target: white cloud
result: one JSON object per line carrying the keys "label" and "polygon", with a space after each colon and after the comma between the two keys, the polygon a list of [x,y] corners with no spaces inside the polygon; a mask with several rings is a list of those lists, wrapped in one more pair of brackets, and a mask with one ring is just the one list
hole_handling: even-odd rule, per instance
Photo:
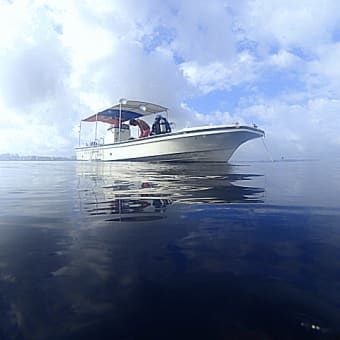
{"label": "white cloud", "polygon": [[337,42],[332,44],[326,44],[318,47],[315,59],[308,63],[307,67],[307,71],[304,76],[306,82],[310,88],[315,93],[321,95],[326,95],[335,98],[340,98],[340,70],[339,66],[340,50],[340,43]]}
{"label": "white cloud", "polygon": [[284,68],[282,69],[296,67],[298,63],[301,64],[301,62],[300,58],[293,54],[285,50],[280,50],[278,53],[274,54],[269,57],[269,63],[267,64],[275,66],[279,68]]}
{"label": "white cloud", "polygon": [[[208,114],[198,112],[191,108],[187,104],[183,103],[181,105],[183,111],[187,112],[187,115],[193,117],[193,119],[195,126],[210,125],[217,125],[221,124],[225,125],[237,123],[243,123],[242,117],[233,115],[229,112],[215,111]],[[187,121],[185,125],[186,127],[190,127],[193,121]]]}
{"label": "white cloud", "polygon": [[338,10],[338,2],[335,0],[315,1],[306,0],[298,1],[291,0],[285,1],[276,0],[270,1],[256,0],[247,2],[246,10],[241,13],[240,19],[242,28],[246,30],[247,35],[263,46],[273,44],[273,43],[285,48],[297,47],[311,51],[321,42],[330,42],[333,31],[338,25],[339,21]]}
{"label": "white cloud", "polygon": [[[7,117],[13,117],[12,112],[22,119],[17,122],[17,129],[23,131],[30,124],[30,132],[22,133],[13,144],[14,129],[7,124],[1,126],[3,138],[12,143],[1,143],[0,152],[29,152],[31,146],[32,152],[38,150],[32,146],[40,144],[42,152],[57,152],[49,141],[53,140],[60,148],[58,153],[71,153],[76,140],[71,131],[80,117],[80,113],[87,114],[111,104],[121,97],[154,101],[176,106],[181,84],[185,83],[170,54],[165,50],[160,49],[146,54],[139,40],[143,34],[143,21],[147,17],[139,17],[143,11],[131,14],[132,4],[128,2],[124,6],[115,4],[111,5],[106,2],[80,4],[76,2],[22,2],[18,1],[13,4],[4,5],[10,24],[9,35],[4,47],[6,51],[0,54],[0,84],[1,90],[0,101],[4,107],[1,114]],[[28,22],[36,23],[29,27]]]}
{"label": "white cloud", "polygon": [[255,117],[262,122],[262,126],[266,131],[268,143],[275,157],[282,155],[290,157],[305,157],[318,158],[330,155],[338,152],[338,135],[336,131],[337,127],[340,126],[340,117],[338,113],[340,109],[340,101],[326,98],[318,98],[309,100],[306,104],[301,105],[285,103],[279,100],[265,101],[259,104],[249,107],[238,113],[249,121]]}
{"label": "white cloud", "polygon": [[[81,118],[116,102],[121,97],[153,101],[170,107],[178,128],[188,125],[224,123],[239,121],[258,123],[267,130],[267,134],[278,154],[292,152],[300,155],[324,148],[334,151],[338,144],[338,118],[340,94],[339,72],[340,44],[333,39],[335,30],[339,29],[338,2],[329,0],[323,1],[243,1],[233,4],[226,1],[214,0],[207,2],[144,0],[140,2],[129,0],[123,2],[47,0],[15,0],[11,2],[0,2],[0,117],[1,129],[0,152],[71,154],[78,138],[73,130]],[[220,107],[208,95],[217,91],[233,94],[234,88],[237,96],[233,110]],[[212,109],[208,111],[189,107],[184,104],[188,99],[193,100],[198,96],[205,97]],[[321,130],[320,144],[314,141]]]}
{"label": "white cloud", "polygon": [[183,63],[180,66],[185,78],[187,79],[190,84],[199,89],[204,93],[208,93],[215,90],[227,89],[227,90],[236,85],[251,81],[256,78],[257,66],[253,58],[248,52],[243,52],[236,56],[236,60],[232,60],[228,63],[217,61],[207,64],[199,65],[196,61]]}
{"label": "white cloud", "polygon": [[63,82],[69,71],[68,59],[68,55],[59,41],[58,35],[54,28],[54,23],[50,16],[50,10],[38,3],[22,1],[17,1],[12,4],[8,3],[2,4],[2,12],[0,22],[5,23],[6,27],[1,27],[1,36],[2,46],[0,56],[0,84],[2,100],[10,106],[30,108],[29,106],[54,96],[64,87]]}
{"label": "white cloud", "polygon": [[183,57],[185,61],[194,61],[200,64],[207,64],[217,60],[224,61],[232,59],[236,52],[235,44],[236,38],[232,31],[233,17],[228,9],[227,2],[216,0],[209,1],[209,5],[204,1],[200,1],[195,2],[187,1],[177,1],[176,11],[171,22],[176,31],[176,39],[172,42],[171,47],[175,53]]}

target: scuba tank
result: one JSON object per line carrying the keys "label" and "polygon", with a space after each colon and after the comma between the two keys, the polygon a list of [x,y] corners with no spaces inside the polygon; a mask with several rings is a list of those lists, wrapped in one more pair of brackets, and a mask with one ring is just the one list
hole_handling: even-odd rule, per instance
{"label": "scuba tank", "polygon": [[163,134],[167,132],[166,123],[164,118],[162,117],[160,120],[160,133]]}

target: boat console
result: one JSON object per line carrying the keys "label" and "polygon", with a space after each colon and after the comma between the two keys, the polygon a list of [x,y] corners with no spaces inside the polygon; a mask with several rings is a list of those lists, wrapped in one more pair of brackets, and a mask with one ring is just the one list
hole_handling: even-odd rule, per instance
{"label": "boat console", "polygon": [[112,126],[107,129],[104,139],[104,144],[108,144],[117,143],[120,141],[124,141],[129,140],[131,136],[130,129],[129,125],[125,124],[122,124],[121,128],[119,133],[119,127]]}

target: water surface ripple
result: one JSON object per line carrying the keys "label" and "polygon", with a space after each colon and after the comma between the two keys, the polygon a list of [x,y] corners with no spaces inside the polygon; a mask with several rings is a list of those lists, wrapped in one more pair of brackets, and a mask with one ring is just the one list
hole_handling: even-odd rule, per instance
{"label": "water surface ripple", "polygon": [[237,165],[217,164],[181,164],[58,162],[0,162],[0,339],[312,339],[339,339],[340,333],[340,162],[315,162],[241,163]]}

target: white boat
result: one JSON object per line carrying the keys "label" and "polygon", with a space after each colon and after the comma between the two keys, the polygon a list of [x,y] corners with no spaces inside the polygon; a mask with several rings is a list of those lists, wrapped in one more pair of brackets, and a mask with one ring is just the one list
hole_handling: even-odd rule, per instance
{"label": "white boat", "polygon": [[[76,147],[76,159],[91,161],[155,161],[170,162],[174,161],[183,162],[205,162],[209,161],[218,162],[227,162],[240,145],[252,139],[264,136],[264,132],[253,125],[241,125],[237,123],[232,125],[204,126],[189,128],[157,134],[149,134],[145,137],[139,138],[132,138],[130,124],[125,124],[133,119],[139,119],[146,116],[163,114],[168,118],[168,109],[162,106],[146,102],[121,100],[120,103],[86,118],[81,122],[95,122],[97,128],[97,122],[109,124],[105,137],[98,140],[96,131],[94,141],[85,145]],[[81,139],[79,134],[79,145]]]}

